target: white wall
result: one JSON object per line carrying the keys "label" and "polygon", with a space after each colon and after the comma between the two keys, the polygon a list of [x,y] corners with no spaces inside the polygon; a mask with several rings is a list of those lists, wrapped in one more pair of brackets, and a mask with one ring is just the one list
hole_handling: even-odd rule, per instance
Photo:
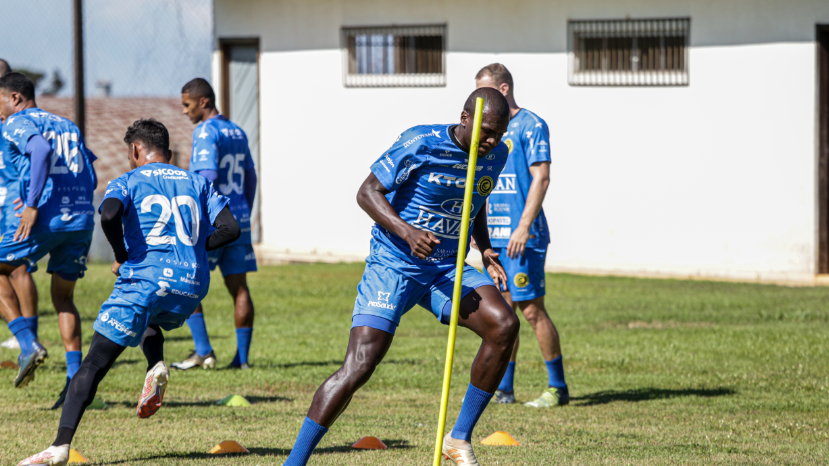
{"label": "white wall", "polygon": [[[359,258],[368,252],[370,221],[353,199],[371,164],[410,125],[456,121],[479,68],[496,60],[503,63],[514,73],[517,101],[547,120],[552,134],[552,183],[544,206],[553,232],[547,268],[589,272],[642,273],[778,280],[810,280],[814,278],[816,245],[815,23],[829,21],[829,2],[821,1],[589,1],[526,1],[510,7],[500,2],[243,1],[215,0],[216,38],[258,36],[261,40],[262,225],[265,250]],[[691,16],[690,87],[653,88],[572,87],[567,84],[566,24],[569,19],[626,18]],[[344,26],[448,23],[446,88],[347,89],[343,86],[339,28]]]}

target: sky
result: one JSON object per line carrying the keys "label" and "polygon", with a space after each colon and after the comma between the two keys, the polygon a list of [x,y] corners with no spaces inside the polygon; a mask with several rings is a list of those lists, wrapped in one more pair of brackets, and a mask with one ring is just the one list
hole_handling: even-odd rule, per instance
{"label": "sky", "polygon": [[[213,48],[212,31],[212,0],[84,0],[85,91],[87,96],[99,95],[97,81],[110,81],[113,96],[178,96],[184,83],[195,77],[210,78],[210,56]],[[3,17],[0,27],[0,58],[6,59],[14,69],[24,68],[47,74],[37,92],[48,88],[54,70],[58,70],[65,84],[59,95],[68,97],[73,95],[73,29],[72,0],[3,0]]]}

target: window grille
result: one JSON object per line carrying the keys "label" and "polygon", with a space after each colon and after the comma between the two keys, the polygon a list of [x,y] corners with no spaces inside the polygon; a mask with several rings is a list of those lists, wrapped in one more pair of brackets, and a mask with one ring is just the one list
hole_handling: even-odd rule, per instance
{"label": "window grille", "polygon": [[690,31],[690,18],[669,18],[663,19],[605,20],[568,21],[569,83],[575,86],[685,86],[689,85],[688,51]]}
{"label": "window grille", "polygon": [[344,83],[346,87],[434,87],[446,85],[444,51],[445,47],[446,25],[425,26],[355,27],[343,27],[342,32],[344,55]]}

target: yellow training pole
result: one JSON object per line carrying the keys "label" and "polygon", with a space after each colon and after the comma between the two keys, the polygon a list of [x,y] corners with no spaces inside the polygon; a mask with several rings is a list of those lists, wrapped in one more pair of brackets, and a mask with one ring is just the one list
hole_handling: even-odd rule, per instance
{"label": "yellow training pole", "polygon": [[447,414],[449,390],[451,381],[457,328],[462,288],[462,280],[469,230],[472,193],[475,177],[484,99],[479,96],[476,101],[465,188],[463,203],[462,220],[459,238],[455,280],[453,294],[445,368],[434,457],[433,466],[440,466],[443,440]]}

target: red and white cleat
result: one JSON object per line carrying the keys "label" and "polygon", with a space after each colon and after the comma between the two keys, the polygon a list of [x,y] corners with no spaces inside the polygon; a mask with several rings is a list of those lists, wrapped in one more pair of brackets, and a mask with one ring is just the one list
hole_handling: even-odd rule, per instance
{"label": "red and white cleat", "polygon": [[148,418],[155,414],[161,406],[169,378],[169,370],[163,361],[160,361],[151,369],[147,373],[143,390],[137,406],[137,414],[139,418]]}
{"label": "red and white cleat", "polygon": [[472,449],[472,445],[468,442],[452,438],[449,433],[444,437],[442,451],[444,458],[451,461],[460,466],[480,466]]}
{"label": "red and white cleat", "polygon": [[55,446],[51,446],[46,450],[42,452],[25,459],[17,464],[20,466],[64,466],[67,464],[69,457],[69,445]]}

